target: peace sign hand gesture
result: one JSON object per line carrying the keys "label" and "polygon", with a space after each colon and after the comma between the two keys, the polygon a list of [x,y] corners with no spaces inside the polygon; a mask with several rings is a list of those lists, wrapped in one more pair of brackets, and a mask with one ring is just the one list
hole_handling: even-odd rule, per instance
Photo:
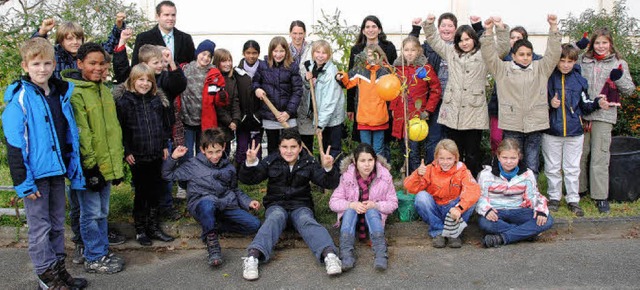
{"label": "peace sign hand gesture", "polygon": [[329,154],[331,146],[328,146],[326,151],[323,151],[322,148],[319,148],[320,155],[322,167],[326,169],[332,169],[334,161],[334,157]]}
{"label": "peace sign hand gesture", "polygon": [[252,164],[256,162],[257,160],[257,154],[259,150],[261,145],[260,144],[256,145],[254,140],[253,139],[250,148],[247,150],[246,155],[246,160],[247,164]]}

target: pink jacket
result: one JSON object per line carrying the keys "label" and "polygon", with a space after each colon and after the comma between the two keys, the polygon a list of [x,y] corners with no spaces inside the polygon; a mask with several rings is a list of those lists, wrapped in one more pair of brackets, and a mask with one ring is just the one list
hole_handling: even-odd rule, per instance
{"label": "pink jacket", "polygon": [[[376,176],[371,184],[369,192],[369,200],[377,202],[377,209],[381,214],[383,226],[388,215],[392,214],[398,208],[398,202],[393,180],[388,168],[390,167],[384,158],[377,156],[378,160],[376,164]],[[339,226],[341,218],[345,210],[349,208],[349,203],[358,201],[360,191],[356,179],[356,167],[352,155],[342,160],[341,167],[342,175],[338,186],[334,191],[330,199],[329,204],[331,210],[337,213],[338,221],[335,226]]]}

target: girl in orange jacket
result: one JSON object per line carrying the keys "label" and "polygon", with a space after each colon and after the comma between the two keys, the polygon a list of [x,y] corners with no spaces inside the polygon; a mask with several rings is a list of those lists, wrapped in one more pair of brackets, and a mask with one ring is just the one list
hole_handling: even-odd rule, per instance
{"label": "girl in orange jacket", "polygon": [[[420,167],[404,180],[404,186],[410,194],[417,194],[415,201],[416,210],[423,220],[430,225],[428,232],[432,240],[432,246],[436,248],[444,248],[447,242],[443,234],[447,217],[453,221],[462,223],[461,219],[466,223],[471,215],[480,196],[480,187],[477,183],[463,162],[459,162],[459,151],[454,141],[450,139],[443,139],[435,146],[435,160],[430,164],[426,166],[422,160]],[[463,242],[457,234],[455,237],[448,237],[448,245],[452,248],[460,248]]]}

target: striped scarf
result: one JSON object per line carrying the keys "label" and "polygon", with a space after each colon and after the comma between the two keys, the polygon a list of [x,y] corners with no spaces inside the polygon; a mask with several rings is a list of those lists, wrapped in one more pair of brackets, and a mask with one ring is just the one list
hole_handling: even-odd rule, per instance
{"label": "striped scarf", "polygon": [[[362,202],[369,200],[369,188],[376,175],[374,170],[367,178],[363,178],[358,172],[356,175],[356,179],[360,190],[360,194],[359,201]],[[357,227],[358,238],[361,240],[366,239],[367,235],[367,229],[366,225],[365,214],[359,214],[358,217]]]}

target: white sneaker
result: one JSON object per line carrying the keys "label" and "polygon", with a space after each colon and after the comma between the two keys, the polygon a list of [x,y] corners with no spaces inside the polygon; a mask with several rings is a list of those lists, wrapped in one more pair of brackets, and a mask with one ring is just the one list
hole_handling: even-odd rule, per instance
{"label": "white sneaker", "polygon": [[181,199],[186,199],[186,195],[187,195],[186,189],[179,187],[178,188],[178,189],[176,193],[176,198]]}
{"label": "white sneaker", "polygon": [[336,275],[342,273],[342,269],[341,265],[342,265],[341,261],[334,253],[330,253],[325,257],[324,261],[326,269],[328,275]]}
{"label": "white sneaker", "polygon": [[258,261],[259,260],[254,257],[250,256],[251,257],[243,257],[244,262],[243,271],[243,275],[244,279],[251,281],[259,278]]}

